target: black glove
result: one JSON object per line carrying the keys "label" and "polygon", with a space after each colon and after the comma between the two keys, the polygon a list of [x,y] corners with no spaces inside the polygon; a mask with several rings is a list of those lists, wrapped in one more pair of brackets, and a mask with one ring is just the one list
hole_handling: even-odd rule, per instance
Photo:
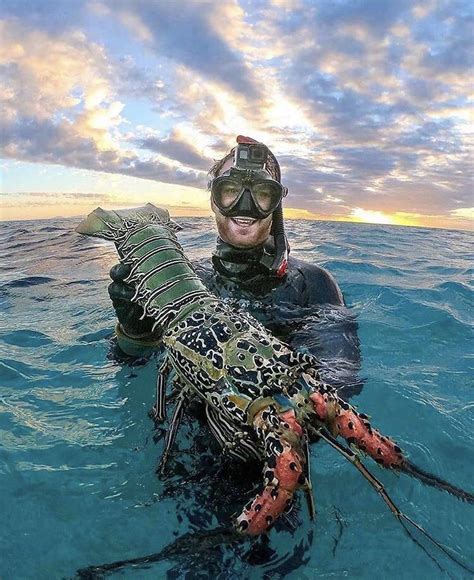
{"label": "black glove", "polygon": [[[127,284],[123,281],[129,274],[131,269],[129,265],[119,263],[112,267],[110,271],[110,276],[113,281],[108,287],[108,291],[119,322],[125,334],[131,337],[141,337],[145,338],[146,334],[151,334],[154,321],[152,318],[145,317],[143,320],[139,320],[143,314],[143,308],[139,305],[130,301],[136,291],[132,286]],[[159,338],[160,330],[153,334],[153,337]]]}

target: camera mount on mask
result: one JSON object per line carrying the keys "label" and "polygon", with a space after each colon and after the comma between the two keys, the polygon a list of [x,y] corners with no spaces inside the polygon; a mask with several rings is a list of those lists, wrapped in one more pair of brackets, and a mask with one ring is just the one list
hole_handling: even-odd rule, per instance
{"label": "camera mount on mask", "polygon": [[237,137],[237,146],[234,153],[234,167],[241,169],[249,169],[253,170],[264,169],[269,151],[267,147],[263,144],[255,142],[255,143],[240,142]]}

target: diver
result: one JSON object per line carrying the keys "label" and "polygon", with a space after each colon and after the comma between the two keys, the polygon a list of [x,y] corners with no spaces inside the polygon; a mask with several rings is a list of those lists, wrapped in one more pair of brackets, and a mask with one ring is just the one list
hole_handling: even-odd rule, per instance
{"label": "diver", "polygon": [[[282,184],[280,166],[275,156],[265,145],[247,137],[239,136],[235,147],[209,170],[209,190],[218,233],[216,249],[209,260],[194,265],[196,272],[210,291],[248,311],[278,337],[295,349],[306,351],[318,357],[322,364],[321,374],[325,381],[340,389],[345,398],[360,392],[361,382],[357,375],[360,364],[360,355],[356,321],[353,314],[346,308],[342,293],[333,276],[323,268],[291,256],[283,222],[282,203],[288,191]],[[118,346],[128,356],[143,357],[160,348],[160,331],[151,332],[154,321],[143,317],[142,307],[130,301],[135,291],[123,281],[130,271],[126,265],[117,264],[109,272],[113,281],[108,289],[118,320],[116,332]]]}

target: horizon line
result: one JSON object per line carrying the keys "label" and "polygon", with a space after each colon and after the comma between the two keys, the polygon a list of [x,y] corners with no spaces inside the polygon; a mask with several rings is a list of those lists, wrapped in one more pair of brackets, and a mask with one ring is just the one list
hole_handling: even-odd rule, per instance
{"label": "horizon line", "polygon": [[[308,221],[317,222],[344,223],[360,225],[398,227],[405,228],[430,229],[452,231],[460,231],[469,233],[473,233],[473,229],[468,229],[457,227],[451,227],[432,225],[409,224],[389,223],[382,223],[370,221],[364,221],[360,219],[354,219],[343,217],[339,218],[321,217],[313,216],[309,217],[297,216],[299,217],[284,216],[284,221]],[[60,216],[28,218],[3,219],[0,212],[0,222],[4,223],[48,221],[61,219],[62,220],[71,220],[75,218],[85,218],[89,213],[82,213],[70,216]],[[173,216],[170,211],[170,215],[173,219],[176,218],[213,219],[212,211],[209,215],[183,214],[177,216]]]}

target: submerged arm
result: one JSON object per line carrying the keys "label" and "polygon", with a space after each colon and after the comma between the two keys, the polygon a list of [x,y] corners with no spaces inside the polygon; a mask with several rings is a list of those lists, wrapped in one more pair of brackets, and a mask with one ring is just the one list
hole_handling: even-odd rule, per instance
{"label": "submerged arm", "polygon": [[342,293],[337,283],[331,274],[322,268],[304,263],[300,268],[305,281],[303,296],[307,316],[302,317],[302,323],[289,335],[288,342],[292,349],[310,353],[322,362],[321,377],[324,381],[337,389],[344,398],[348,398],[359,393],[363,387],[363,382],[358,375],[361,361],[360,346],[358,335],[358,324],[355,314],[345,304]]}
{"label": "submerged arm", "polygon": [[361,360],[359,339],[357,333],[358,325],[354,314],[344,306],[323,305],[317,308],[314,313],[305,320],[302,326],[296,329],[290,337],[289,343],[292,349],[311,353],[321,362],[320,374],[323,381],[337,389],[344,398],[348,398],[359,393],[364,383],[358,375]]}

